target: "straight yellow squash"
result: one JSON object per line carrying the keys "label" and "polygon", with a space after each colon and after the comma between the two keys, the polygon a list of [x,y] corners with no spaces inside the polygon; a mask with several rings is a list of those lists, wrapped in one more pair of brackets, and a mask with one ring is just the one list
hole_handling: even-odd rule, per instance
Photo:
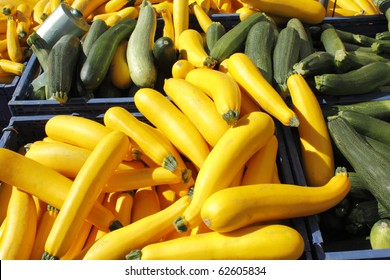
{"label": "straight yellow squash", "polygon": [[299,0],[290,1],[282,0],[242,0],[243,3],[249,4],[265,13],[289,18],[299,18],[302,22],[310,24],[317,24],[322,22],[326,14],[325,7],[321,3],[317,1]]}
{"label": "straight yellow squash", "polygon": [[258,259],[269,260],[294,260],[299,258],[302,254],[304,250],[304,242],[302,236],[294,229],[284,225],[273,224],[267,225],[246,227],[229,233],[208,232],[200,234],[186,236],[162,242],[151,244],[140,249],[131,251],[126,257],[127,259],[154,260],[254,260]]}
{"label": "straight yellow squash", "polygon": [[306,179],[308,184],[314,186],[319,186],[325,184],[334,175],[334,158],[331,140],[322,110],[316,97],[304,78],[298,74],[293,74],[288,77],[287,84],[290,94],[295,112],[300,121],[300,125],[298,128],[301,146],[302,161]]}
{"label": "straight yellow squash", "polygon": [[69,249],[72,243],[92,208],[94,204],[111,175],[122,161],[128,149],[129,143],[128,137],[124,133],[117,131],[112,131],[100,140],[77,175],[62,206],[58,216],[51,230],[45,245],[44,259],[54,259],[63,257]]}

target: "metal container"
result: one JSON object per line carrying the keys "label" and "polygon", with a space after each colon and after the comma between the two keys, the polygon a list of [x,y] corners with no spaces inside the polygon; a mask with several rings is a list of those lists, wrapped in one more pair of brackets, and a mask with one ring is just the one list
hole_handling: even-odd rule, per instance
{"label": "metal container", "polygon": [[90,26],[83,17],[80,11],[73,9],[70,5],[65,3],[61,3],[48,17],[40,26],[37,30],[37,34],[43,38],[49,45],[51,48],[64,34],[71,34],[80,37],[84,35],[88,31]]}

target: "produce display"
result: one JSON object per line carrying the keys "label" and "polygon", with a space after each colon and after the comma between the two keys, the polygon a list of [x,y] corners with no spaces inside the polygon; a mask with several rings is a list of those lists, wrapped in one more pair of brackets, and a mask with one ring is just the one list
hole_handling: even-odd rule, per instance
{"label": "produce display", "polygon": [[[327,16],[387,16],[390,1],[329,1],[327,8],[320,1],[240,0],[153,1],[87,0],[63,1],[39,0],[25,3],[36,23],[25,33],[25,42],[39,66],[33,73],[20,72],[26,101],[49,102],[74,111],[69,114],[57,113],[48,118],[39,137],[11,149],[0,146],[0,259],[41,259],[46,260],[91,259],[301,259],[308,245],[304,235],[290,221],[295,218],[315,218],[323,234],[325,251],[332,244],[355,238],[365,239],[365,249],[374,250],[389,248],[390,191],[389,187],[390,103],[387,92],[390,81],[390,47],[389,26],[368,34],[324,21]],[[60,4],[78,12],[90,26],[83,36],[64,34],[51,46],[38,33],[39,27]],[[278,157],[281,142],[277,135],[289,131],[297,156],[295,170],[302,168],[303,179],[285,183]],[[119,105],[106,106],[104,110],[86,114],[73,108],[73,99],[123,99],[134,103],[131,110]],[[7,43],[9,60],[23,62],[17,47],[20,39]],[[231,22],[218,21],[217,14],[224,14]],[[339,103],[346,96],[358,102]],[[378,93],[381,100],[371,100]]]}

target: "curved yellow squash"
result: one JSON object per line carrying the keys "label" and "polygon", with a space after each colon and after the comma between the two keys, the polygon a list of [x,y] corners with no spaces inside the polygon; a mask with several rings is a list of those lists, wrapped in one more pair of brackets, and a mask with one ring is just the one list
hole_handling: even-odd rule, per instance
{"label": "curved yellow squash", "polygon": [[351,184],[345,169],[343,169],[330,180],[327,184],[317,187],[308,187],[289,184],[257,184],[233,187],[222,190],[215,193],[208,198],[203,205],[201,212],[202,219],[207,226],[216,231],[221,232],[228,232],[258,222],[269,221],[299,217],[317,214],[329,209],[337,204],[348,194]]}
{"label": "curved yellow squash", "polygon": [[191,203],[182,216],[178,217],[175,222],[175,226],[178,231],[185,231],[193,228],[199,225],[201,221],[200,212],[204,201],[211,195],[216,192],[229,186],[239,171],[240,171],[251,156],[266,144],[269,139],[274,133],[275,128],[273,119],[267,114],[262,112],[253,112],[240,118],[236,125],[229,128],[221,138],[217,144],[211,151],[200,170],[196,178]]}

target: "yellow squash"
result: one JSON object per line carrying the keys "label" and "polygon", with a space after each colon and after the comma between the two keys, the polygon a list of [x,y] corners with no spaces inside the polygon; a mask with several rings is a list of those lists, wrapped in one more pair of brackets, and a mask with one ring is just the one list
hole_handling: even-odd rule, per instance
{"label": "yellow squash", "polygon": [[172,3],[173,3],[172,10],[173,23],[175,39],[174,41],[177,48],[180,34],[185,30],[187,30],[189,26],[189,0],[173,0]]}
{"label": "yellow squash", "polygon": [[278,141],[277,136],[273,135],[266,144],[249,159],[246,165],[245,173],[243,176],[241,184],[244,185],[264,183],[268,183],[272,182],[274,167],[276,162],[278,149]]}
{"label": "yellow squash", "polygon": [[56,115],[49,119],[45,126],[45,131],[47,136],[55,140],[71,144],[91,150],[96,146],[100,139],[101,139],[111,131],[110,129],[104,126],[104,125],[93,120],[78,116],[68,115]]}
{"label": "yellow squash", "polygon": [[205,92],[209,96],[212,98],[218,111],[223,119],[225,120],[228,125],[234,125],[240,117],[241,97],[241,93],[238,83],[229,75],[218,70],[203,68],[199,68],[191,71],[186,75],[185,79],[189,82],[195,85]]}
{"label": "yellow squash", "polygon": [[204,201],[211,195],[216,192],[229,186],[236,175],[242,168],[251,156],[264,146],[273,134],[275,128],[273,119],[267,114],[262,112],[254,112],[240,118],[236,125],[230,127],[211,151],[209,155],[200,169],[195,181],[191,203],[184,213],[174,221],[175,226],[178,231],[185,231],[193,228],[199,225],[201,221],[200,212]]}
{"label": "yellow squash", "polygon": [[190,200],[189,196],[184,196],[176,201],[171,205],[163,210],[116,230],[106,234],[94,243],[85,254],[84,259],[89,260],[106,260],[125,259],[126,254],[131,250],[141,247],[154,242],[158,242],[162,238],[171,231],[174,230],[172,224],[172,220],[175,216],[180,215],[188,205]]}
{"label": "yellow squash", "polygon": [[120,89],[125,89],[129,88],[132,82],[127,62],[126,54],[127,48],[128,40],[123,40],[118,46],[111,62],[108,74],[114,86]]}
{"label": "yellow squash", "polygon": [[166,141],[163,141],[159,135],[147,127],[148,125],[139,120],[131,113],[122,107],[114,106],[107,110],[104,115],[104,122],[106,126],[111,129],[115,129],[121,131],[130,137],[135,142],[142,152],[152,160],[159,166],[161,166],[171,171],[175,171],[178,166],[178,159],[179,155],[175,148]]}
{"label": "yellow squash", "polygon": [[310,24],[317,24],[322,22],[326,14],[325,8],[319,1],[303,0],[285,1],[287,0],[240,0],[244,3],[249,4],[260,10],[265,13],[288,18],[292,18],[294,17],[300,19],[302,22]]}
{"label": "yellow squash", "polygon": [[207,67],[208,68],[214,68],[217,63],[215,59],[208,55],[205,48],[204,42],[202,36],[198,30],[192,29],[186,29],[180,33],[177,39],[177,49],[179,50],[181,58],[188,60],[194,67],[199,68]]}
{"label": "yellow squash", "polygon": [[334,159],[331,139],[328,130],[327,125],[317,98],[303,77],[298,74],[294,74],[288,77],[287,83],[295,113],[300,120],[300,124],[298,130],[301,146],[302,161],[306,179],[308,184],[314,186],[324,185],[334,174]]}
{"label": "yellow squash", "polygon": [[132,210],[131,223],[133,223],[155,213],[160,212],[161,208],[158,196],[155,187],[149,187],[142,187],[137,190],[134,195],[134,198]]}
{"label": "yellow squash", "polygon": [[[173,78],[165,79],[164,86],[164,91],[170,98],[195,126],[210,146],[214,147],[219,140],[229,127],[229,125],[223,120],[218,112],[214,102],[206,94],[199,86],[199,83],[195,84],[183,79]],[[225,92],[227,97],[228,93],[229,92]]]}
{"label": "yellow squash", "polygon": [[157,128],[165,135],[178,150],[199,168],[203,163],[209,153],[209,147],[207,143],[196,128],[186,116],[164,95],[156,90],[149,88],[140,88],[134,96],[134,102],[139,111]]}
{"label": "yellow squash", "polygon": [[129,142],[128,138],[124,133],[117,131],[112,131],[101,139],[93,150],[76,177],[61,208],[61,210],[51,230],[45,245],[45,252],[43,257],[46,259],[54,259],[63,257],[69,249],[72,243],[101,192],[111,175],[123,159],[128,149]]}
{"label": "yellow squash", "polygon": [[244,88],[262,109],[280,121],[283,125],[297,127],[299,126],[299,121],[293,110],[289,108],[281,96],[263,76],[260,71],[246,54],[242,53],[235,53],[228,58],[228,70],[233,79]]}
{"label": "yellow squash", "polygon": [[327,210],[339,203],[348,194],[351,184],[345,169],[341,168],[325,185],[316,187],[309,187],[290,184],[260,184],[244,185],[225,189],[215,193],[208,198],[203,205],[201,212],[203,222],[211,229],[220,232],[228,232],[259,222],[271,221],[283,219],[293,218],[317,214]]}
{"label": "yellow squash", "polygon": [[166,8],[163,8],[159,10],[159,12],[164,22],[163,32],[163,36],[166,37],[170,38],[174,43],[175,39],[174,32],[173,19],[172,14],[170,10]]}
{"label": "yellow squash", "polygon": [[8,16],[7,23],[7,30],[6,34],[7,42],[7,50],[10,60],[14,62],[22,62],[23,57],[23,53],[20,45],[19,38],[17,32],[17,22],[14,16]]}
{"label": "yellow squash", "polygon": [[177,184],[181,182],[182,175],[180,170],[176,170],[174,173],[162,167],[143,167],[145,168],[140,168],[124,170],[115,170],[103,190],[105,193],[113,192],[135,190],[141,187],[145,187],[153,185],[170,184]]}
{"label": "yellow squash", "polygon": [[37,222],[37,214],[34,201],[31,195],[20,190],[13,186],[11,197],[8,206],[7,217],[0,240],[0,260],[28,260],[31,254],[36,234]]}
{"label": "yellow squash", "polygon": [[195,16],[200,26],[204,33],[206,33],[207,30],[210,25],[211,25],[212,21],[212,20],[205,10],[204,10],[200,4],[195,1],[193,1],[189,6],[192,12]]}
{"label": "yellow squash", "polygon": [[35,260],[40,260],[44,251],[44,247],[46,239],[58,214],[59,210],[53,206],[47,205],[47,208],[42,217],[41,220],[38,225],[35,238],[34,243],[31,254],[30,259]]}
{"label": "yellow squash", "polygon": [[293,228],[283,225],[272,224],[274,225],[267,225],[246,227],[229,233],[208,232],[201,234],[191,235],[147,245],[139,250],[133,250],[125,257],[129,259],[156,260],[256,260],[260,259],[269,260],[294,260],[299,258],[302,254],[304,250],[304,242],[302,236]]}

